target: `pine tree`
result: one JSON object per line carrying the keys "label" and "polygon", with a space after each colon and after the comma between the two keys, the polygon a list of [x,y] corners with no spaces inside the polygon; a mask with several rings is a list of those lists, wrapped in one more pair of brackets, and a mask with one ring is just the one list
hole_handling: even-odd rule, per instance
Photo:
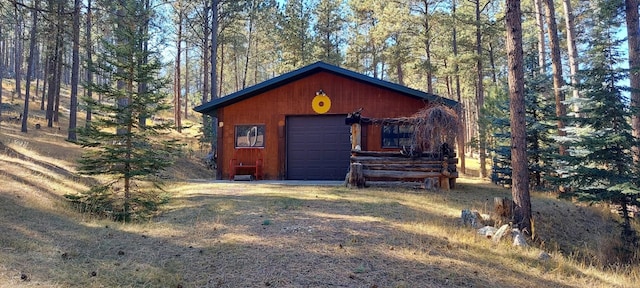
{"label": "pine tree", "polygon": [[572,124],[567,128],[568,136],[560,139],[570,147],[568,157],[562,158],[566,164],[566,171],[562,171],[564,184],[572,189],[568,196],[574,196],[580,200],[594,202],[606,201],[619,206],[623,218],[621,239],[627,244],[624,248],[630,252],[637,248],[638,242],[637,236],[631,226],[629,211],[630,205],[639,205],[640,189],[638,185],[640,181],[633,159],[632,147],[636,144],[630,123],[632,113],[619,81],[627,76],[625,72],[616,67],[623,61],[619,50],[621,40],[616,38],[616,32],[621,23],[617,12],[621,6],[619,1],[594,2],[593,28],[589,30],[590,40],[579,87],[584,98],[575,100],[580,112],[567,120]]}
{"label": "pine tree", "polygon": [[[553,99],[548,98],[547,87],[552,87],[551,79],[547,76],[535,73],[537,60],[534,54],[529,54],[524,63],[526,73],[525,82],[526,133],[528,164],[529,175],[532,187],[544,188],[544,178],[551,174],[553,160],[551,156],[557,150],[557,146],[551,138],[550,132],[555,128],[555,123],[551,123],[555,117],[555,113]],[[507,186],[511,185],[511,161],[510,140],[511,136],[508,110],[509,103],[506,95],[501,95],[500,90],[495,92],[490,91],[489,95],[497,95],[497,97],[488,97],[484,112],[487,124],[487,133],[493,135],[492,140],[493,164],[491,174],[491,179],[493,183]]]}
{"label": "pine tree", "polygon": [[[78,129],[78,143],[84,147],[85,151],[79,162],[79,172],[88,175],[107,175],[113,177],[112,181],[91,190],[80,196],[68,196],[73,200],[85,204],[99,201],[98,207],[87,207],[103,212],[112,213],[114,219],[128,221],[134,216],[141,216],[155,201],[141,191],[135,191],[132,181],[154,175],[172,164],[178,145],[176,141],[164,138],[170,127],[169,123],[141,125],[139,118],[147,119],[171,108],[166,103],[167,96],[162,90],[168,82],[159,77],[161,65],[157,55],[144,50],[140,44],[148,39],[147,29],[140,29],[145,12],[142,5],[129,1],[124,4],[112,3],[114,14],[112,20],[115,42],[104,41],[105,50],[97,55],[98,59],[93,66],[97,74],[110,80],[103,84],[92,84],[91,90],[102,95],[103,101],[97,101],[88,97],[83,99],[96,117],[87,127]],[[111,187],[123,182],[122,194]],[[135,87],[145,82],[147,89],[140,90]],[[145,65],[138,59],[150,59]],[[160,184],[152,178],[153,184]]]}

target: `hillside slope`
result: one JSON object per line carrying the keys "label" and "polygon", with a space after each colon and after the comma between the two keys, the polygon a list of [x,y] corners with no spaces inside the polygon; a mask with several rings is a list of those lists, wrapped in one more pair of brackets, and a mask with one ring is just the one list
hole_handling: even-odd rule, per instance
{"label": "hillside slope", "polygon": [[[75,174],[76,160],[82,152],[79,147],[66,141],[65,115],[54,128],[31,129],[39,119],[34,117],[28,133],[21,133],[19,123],[8,118],[21,107],[18,100],[8,106],[12,110],[0,126],[0,287],[331,287],[634,287],[640,280],[640,268],[621,265],[605,266],[614,255],[611,248],[619,232],[614,215],[605,207],[590,207],[558,199],[554,194],[533,193],[532,203],[538,240],[528,249],[513,248],[508,242],[496,244],[476,234],[475,230],[460,226],[459,218],[461,209],[470,208],[488,214],[492,209],[493,197],[509,197],[509,191],[476,179],[462,178],[457,189],[447,193],[397,187],[350,190],[343,187],[290,186],[266,182],[212,182],[191,179],[210,179],[212,174],[199,160],[206,152],[193,147],[193,135],[184,135],[185,157],[165,173],[168,193],[173,196],[160,215],[146,223],[127,224],[111,222],[75,211],[64,199],[64,194],[87,190],[97,180]],[[550,255],[549,259],[538,258],[542,250]]]}

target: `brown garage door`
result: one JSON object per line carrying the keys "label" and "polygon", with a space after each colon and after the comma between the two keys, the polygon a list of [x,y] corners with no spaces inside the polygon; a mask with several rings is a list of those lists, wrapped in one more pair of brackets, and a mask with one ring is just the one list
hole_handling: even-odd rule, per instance
{"label": "brown garage door", "polygon": [[286,135],[287,139],[287,179],[298,180],[343,180],[348,170],[351,144],[350,143],[350,127],[344,123],[346,115],[323,115],[321,116],[288,116],[286,125],[287,129]]}

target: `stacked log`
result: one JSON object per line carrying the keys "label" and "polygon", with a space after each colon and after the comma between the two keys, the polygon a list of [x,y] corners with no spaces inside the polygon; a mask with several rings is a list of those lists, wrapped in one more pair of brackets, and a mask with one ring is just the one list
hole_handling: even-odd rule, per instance
{"label": "stacked log", "polygon": [[[418,181],[423,182],[427,179],[436,178],[442,189],[446,189],[453,188],[458,174],[456,166],[458,159],[442,157],[437,153],[424,153],[409,157],[398,152],[354,151],[351,157],[351,164],[361,164],[361,173],[365,181]],[[358,183],[352,183],[349,181],[351,186],[358,186]],[[353,179],[360,179],[356,177]]]}

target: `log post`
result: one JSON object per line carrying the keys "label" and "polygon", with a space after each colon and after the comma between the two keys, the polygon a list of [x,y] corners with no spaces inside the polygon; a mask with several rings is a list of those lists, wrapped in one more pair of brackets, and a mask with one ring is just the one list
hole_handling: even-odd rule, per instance
{"label": "log post", "polygon": [[348,180],[348,187],[352,188],[353,187],[361,188],[365,186],[365,179],[363,171],[363,165],[360,163],[352,163],[350,166],[350,170]]}
{"label": "log post", "polygon": [[442,189],[448,191],[450,190],[449,177],[444,175],[439,177],[440,187]]}
{"label": "log post", "polygon": [[446,156],[445,156],[443,161],[442,164],[441,176],[439,177],[441,190],[442,189],[448,191],[450,190],[449,176],[452,174],[448,171],[448,160]]}
{"label": "log post", "polygon": [[353,123],[351,127],[351,139],[352,145],[351,149],[354,150],[362,150],[361,139],[361,124],[359,123]]}

